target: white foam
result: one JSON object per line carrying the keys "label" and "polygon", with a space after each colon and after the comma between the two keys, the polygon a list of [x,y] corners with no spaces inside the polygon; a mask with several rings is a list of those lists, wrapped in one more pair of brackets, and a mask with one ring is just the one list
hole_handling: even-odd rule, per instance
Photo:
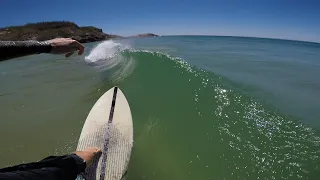
{"label": "white foam", "polygon": [[134,68],[134,62],[133,58],[129,57],[125,57],[121,55],[121,52],[128,49],[131,49],[130,45],[128,44],[117,42],[110,40],[108,40],[100,43],[92,49],[89,55],[85,57],[86,62],[105,71],[108,71],[113,73],[109,75],[111,79],[116,80],[120,80],[127,76],[131,74]]}
{"label": "white foam", "polygon": [[91,63],[97,62],[97,61],[110,59],[114,57],[122,51],[130,48],[128,45],[124,45],[120,43],[115,42],[111,40],[107,40],[109,41],[105,41],[99,44],[91,50],[91,51],[89,55],[85,57],[86,61],[86,62]]}

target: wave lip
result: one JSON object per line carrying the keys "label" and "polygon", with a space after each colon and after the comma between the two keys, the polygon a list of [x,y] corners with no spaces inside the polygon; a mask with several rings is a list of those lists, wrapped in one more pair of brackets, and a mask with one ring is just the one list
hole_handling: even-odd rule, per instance
{"label": "wave lip", "polygon": [[111,40],[109,40],[98,44],[97,46],[92,49],[89,55],[85,57],[86,62],[90,64],[100,63],[98,62],[103,61],[110,65],[116,62],[112,61],[112,59],[118,55],[119,55],[120,52],[127,49],[130,49],[130,46],[115,42]]}
{"label": "wave lip", "polygon": [[91,51],[88,56],[85,57],[85,60],[88,64],[93,66],[103,71],[103,76],[105,76],[104,78],[110,79],[111,80],[115,82],[116,81],[121,80],[126,77],[130,75],[133,71],[134,67],[134,60],[130,57],[125,57],[120,53],[131,48],[128,44],[120,43],[111,40],[107,40],[100,43],[94,47]]}

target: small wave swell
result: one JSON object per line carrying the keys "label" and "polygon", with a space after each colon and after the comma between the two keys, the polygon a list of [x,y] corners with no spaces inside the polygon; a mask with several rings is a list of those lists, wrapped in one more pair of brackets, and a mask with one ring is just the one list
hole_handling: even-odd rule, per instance
{"label": "small wave swell", "polygon": [[[191,65],[182,59],[158,52],[134,49],[112,41],[106,41],[95,47],[87,58],[87,62],[97,64],[113,74],[111,78],[116,79],[132,73],[132,78],[122,82],[127,85],[127,92],[134,92],[134,95],[128,95],[135,108],[136,118],[140,120],[135,126],[140,123],[145,125],[139,128],[144,129],[137,139],[141,149],[145,143],[163,150],[156,152],[164,156],[173,156],[184,150],[190,159],[188,165],[201,160],[205,168],[222,166],[226,174],[214,169],[213,174],[222,176],[226,179],[235,179],[234,175],[237,175],[238,179],[293,179],[312,178],[319,170],[319,162],[320,156],[319,152],[320,140],[312,129],[291,118],[260,104],[248,96],[240,93],[227,86],[228,80],[221,78],[212,72],[208,72]],[[197,149],[190,148],[191,144],[185,143],[187,139],[195,139],[192,143]],[[162,158],[150,162],[150,164],[162,164]],[[176,167],[185,162],[175,157]],[[218,164],[211,159],[219,160],[222,164]],[[169,137],[163,144],[163,137]],[[171,150],[166,154],[165,147]],[[143,147],[138,153],[144,151]],[[177,179],[189,179],[185,177]],[[134,73],[131,72],[134,66]],[[202,176],[199,172],[198,177]]]}

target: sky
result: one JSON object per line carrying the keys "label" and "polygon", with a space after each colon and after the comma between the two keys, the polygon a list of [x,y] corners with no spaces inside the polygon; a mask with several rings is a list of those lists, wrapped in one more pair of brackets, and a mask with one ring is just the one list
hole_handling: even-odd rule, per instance
{"label": "sky", "polygon": [[320,42],[320,0],[206,0],[147,0],[77,0],[0,0],[0,27],[43,21],[58,21],[63,20],[72,21],[81,26],[95,26],[103,29],[105,33],[127,36],[142,33],[153,33],[161,35],[214,35],[237,36],[262,37],[287,39]]}

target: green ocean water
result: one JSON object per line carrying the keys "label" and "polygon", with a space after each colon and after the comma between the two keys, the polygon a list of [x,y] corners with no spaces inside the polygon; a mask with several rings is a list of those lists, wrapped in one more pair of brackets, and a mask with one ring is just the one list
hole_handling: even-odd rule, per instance
{"label": "green ocean water", "polygon": [[312,43],[266,39],[226,37],[192,36],[170,36],[166,37],[137,39],[87,44],[85,56],[66,59],[59,56],[46,55],[30,56],[0,63],[0,167],[38,160],[52,154],[57,155],[71,152],[75,149],[85,118],[95,102],[105,91],[114,86],[119,86],[129,100],[134,122],[134,147],[127,175],[128,180],[146,179],[155,180],[170,179],[174,180],[201,179],[320,179],[320,125],[319,121],[320,115],[320,80],[320,44]]}

